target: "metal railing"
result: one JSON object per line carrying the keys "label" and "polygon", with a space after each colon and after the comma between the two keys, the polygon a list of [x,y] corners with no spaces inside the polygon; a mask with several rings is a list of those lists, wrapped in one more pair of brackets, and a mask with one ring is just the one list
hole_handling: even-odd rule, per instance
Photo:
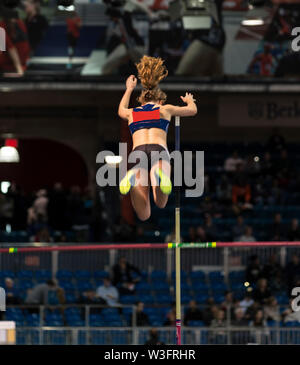
{"label": "metal railing", "polygon": [[[45,327],[25,327],[23,328],[17,328],[17,344],[38,345],[117,345],[127,344],[141,345],[146,343],[149,338],[149,331],[154,327],[117,327],[113,328],[109,327]],[[261,344],[268,345],[291,344],[300,344],[300,329],[296,327],[294,328],[254,328],[249,327],[237,328],[231,327],[218,329],[209,327],[196,328],[186,327],[182,327],[182,343],[192,345],[224,345]],[[175,344],[175,327],[157,327],[160,341],[165,344]]]}

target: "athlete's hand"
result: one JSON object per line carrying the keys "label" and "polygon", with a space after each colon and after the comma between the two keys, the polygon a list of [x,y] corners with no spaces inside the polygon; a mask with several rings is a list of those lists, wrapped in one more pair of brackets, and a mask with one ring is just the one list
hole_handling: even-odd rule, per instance
{"label": "athlete's hand", "polygon": [[195,102],[195,100],[192,94],[190,93],[188,93],[186,92],[185,96],[181,96],[182,101],[187,104],[192,103],[190,102]]}
{"label": "athlete's hand", "polygon": [[134,75],[130,75],[127,79],[126,82],[126,88],[132,91],[136,87],[137,83],[137,80],[135,76]]}

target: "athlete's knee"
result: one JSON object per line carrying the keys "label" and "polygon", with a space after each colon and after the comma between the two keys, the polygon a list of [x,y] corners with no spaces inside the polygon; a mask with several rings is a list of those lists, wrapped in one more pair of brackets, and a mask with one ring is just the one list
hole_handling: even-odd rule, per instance
{"label": "athlete's knee", "polygon": [[141,221],[145,221],[149,219],[151,214],[150,210],[141,210],[143,211],[138,211],[136,212],[138,217]]}
{"label": "athlete's knee", "polygon": [[154,199],[154,201],[157,207],[162,209],[165,208],[166,205],[168,200],[168,197],[165,198],[167,199]]}

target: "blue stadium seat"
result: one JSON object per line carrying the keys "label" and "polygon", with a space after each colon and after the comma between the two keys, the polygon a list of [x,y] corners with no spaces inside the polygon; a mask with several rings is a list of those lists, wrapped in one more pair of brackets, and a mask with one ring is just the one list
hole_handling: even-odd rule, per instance
{"label": "blue stadium seat", "polygon": [[126,296],[121,296],[120,299],[120,303],[125,305],[128,304],[136,304],[138,300],[138,298],[136,296],[132,295],[124,295]]}
{"label": "blue stadium seat", "polygon": [[191,320],[188,322],[188,326],[193,327],[204,327],[204,322],[201,320]]}
{"label": "blue stadium seat", "polygon": [[77,270],[76,272],[75,270],[74,277],[77,279],[90,279],[91,277],[91,273],[89,271],[85,270]]}
{"label": "blue stadium seat", "polygon": [[166,304],[171,304],[174,300],[174,298],[170,295],[161,295],[157,297],[156,301],[157,303]]}
{"label": "blue stadium seat", "polygon": [[229,274],[229,279],[231,283],[236,282],[243,282],[245,278],[245,271],[231,271]]}
{"label": "blue stadium seat", "polygon": [[140,282],[136,284],[136,291],[139,293],[149,293],[152,289],[151,285],[149,283],[145,282]]}
{"label": "blue stadium seat", "polygon": [[118,315],[119,315],[119,309],[117,308],[104,308],[103,310],[102,308],[101,315],[103,316]]}
{"label": "blue stadium seat", "polygon": [[206,283],[200,282],[193,282],[192,284],[192,288],[194,291],[201,292],[208,292],[209,288],[209,287]]}
{"label": "blue stadium seat", "polygon": [[206,276],[204,271],[194,271],[190,272],[190,275],[189,275],[192,282],[197,281],[204,281]]}
{"label": "blue stadium seat", "polygon": [[169,293],[170,289],[170,287],[168,283],[164,282],[163,282],[158,281],[153,284],[153,290],[157,291],[155,292],[160,292]]}
{"label": "blue stadium seat", "polygon": [[209,297],[209,295],[205,294],[200,294],[196,295],[196,299],[195,297],[197,303],[200,304],[202,304],[206,303],[206,302]]}
{"label": "blue stadium seat", "polygon": [[27,270],[21,270],[17,272],[17,278],[22,279],[29,279],[29,280],[33,279],[33,271]]}
{"label": "blue stadium seat", "polygon": [[215,282],[222,281],[220,282],[224,281],[224,276],[223,272],[219,271],[212,271],[208,274],[210,282]]}
{"label": "blue stadium seat", "polygon": [[108,344],[106,333],[107,332],[101,331],[91,331],[91,344],[94,345],[103,345]]}
{"label": "blue stadium seat", "polygon": [[85,321],[81,319],[75,318],[67,318],[67,320],[66,321],[68,326],[73,327],[84,327],[85,325]]}
{"label": "blue stadium seat", "polygon": [[95,271],[93,275],[95,279],[101,279],[109,277],[109,273],[107,271],[101,270],[97,270],[99,271]]}
{"label": "blue stadium seat", "polygon": [[211,288],[213,292],[225,292],[227,289],[227,285],[223,282],[212,282],[211,284]]}
{"label": "blue stadium seat", "polygon": [[56,276],[56,278],[60,280],[61,279],[70,279],[68,280],[72,279],[73,275],[73,273],[71,271],[67,270],[58,270]]}
{"label": "blue stadium seat", "polygon": [[80,308],[76,307],[69,307],[65,309],[65,312],[64,310],[65,315],[69,315],[71,314],[76,315],[80,315],[81,311]]}
{"label": "blue stadium seat", "polygon": [[77,299],[75,295],[71,293],[66,293],[65,296],[67,304],[69,304],[76,303]]}
{"label": "blue stadium seat", "polygon": [[62,279],[64,280],[59,280],[59,286],[65,290],[73,290],[75,289],[75,285],[73,284],[71,280],[70,280]]}
{"label": "blue stadium seat", "polygon": [[25,290],[35,287],[33,286],[35,285],[33,281],[28,279],[19,279],[17,287],[20,289]]}
{"label": "blue stadium seat", "polygon": [[155,300],[155,298],[151,295],[140,294],[139,296],[138,294],[138,301],[140,301],[146,304],[154,304]]}
{"label": "blue stadium seat", "polygon": [[44,343],[54,345],[64,345],[66,344],[67,332],[65,331],[57,330],[53,331],[44,331]]}
{"label": "blue stadium seat", "polygon": [[87,334],[88,332],[84,330],[79,330],[78,333],[78,345],[86,345],[87,343],[88,338]]}
{"label": "blue stadium seat", "polygon": [[165,271],[158,270],[154,270],[153,272],[152,270],[151,276],[151,280],[154,281],[165,282],[167,278],[167,275]]}
{"label": "blue stadium seat", "polygon": [[86,279],[87,280],[78,280],[77,283],[77,287],[78,291],[85,291],[94,289],[94,288],[90,281]]}
{"label": "blue stadium seat", "polygon": [[223,302],[225,298],[224,299],[224,295],[218,294],[217,294],[213,296],[215,303],[219,304]]}
{"label": "blue stadium seat", "polygon": [[51,279],[52,275],[50,271],[48,270],[38,270],[36,271],[35,271],[34,275],[35,277],[38,281],[45,280],[45,281]]}
{"label": "blue stadium seat", "polygon": [[184,304],[188,304],[193,298],[194,300],[194,297],[190,295],[186,295],[182,294],[181,297],[181,302]]}
{"label": "blue stadium seat", "polygon": [[34,313],[32,314],[28,314],[26,317],[26,322],[29,327],[39,327],[40,323],[40,319],[39,314]]}

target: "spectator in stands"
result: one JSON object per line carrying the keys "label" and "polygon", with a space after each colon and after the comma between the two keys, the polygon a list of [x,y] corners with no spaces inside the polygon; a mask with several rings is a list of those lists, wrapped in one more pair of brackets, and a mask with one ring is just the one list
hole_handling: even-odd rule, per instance
{"label": "spectator in stands", "polygon": [[79,299],[78,300],[78,304],[103,304],[103,305],[107,304],[106,300],[101,297],[98,297],[95,291],[93,290],[87,290],[87,291],[80,293]]}
{"label": "spectator in stands", "polygon": [[[134,294],[135,290],[135,285],[141,278],[141,271],[136,267],[127,262],[126,257],[121,257],[118,262],[113,268],[113,282],[114,286],[118,287],[120,294]],[[136,274],[134,278],[134,273]]]}
{"label": "spectator in stands", "polygon": [[287,235],[289,241],[299,241],[300,239],[300,234],[299,223],[298,219],[294,218],[295,219],[292,219],[290,228]]}
{"label": "spectator in stands", "polygon": [[77,12],[74,11],[66,18],[67,30],[68,51],[69,63],[67,64],[67,68],[70,69],[72,68],[72,61],[75,53],[75,49],[77,45],[80,34],[80,29],[82,25],[81,19],[80,18],[77,13]]}
{"label": "spectator in stands", "polygon": [[[150,324],[149,318],[147,314],[144,311],[144,303],[142,302],[138,302],[136,305],[136,326],[149,326]],[[131,318],[131,322],[129,323],[132,323],[132,315]]]}
{"label": "spectator in stands", "polygon": [[253,301],[252,305],[248,307],[244,315],[246,320],[254,320],[256,312],[259,310],[263,309],[262,308],[261,304],[255,301]]}
{"label": "spectator in stands", "polygon": [[253,298],[254,300],[262,305],[266,304],[270,297],[271,297],[271,293],[269,289],[268,288],[268,283],[267,279],[263,278],[260,278],[257,282],[257,286],[253,291]]}
{"label": "spectator in stands", "polygon": [[246,227],[245,222],[244,224],[244,219],[240,214],[236,219],[236,223],[233,227],[232,231],[232,235],[234,240],[235,241],[239,240],[240,236],[242,236],[245,231]]}
{"label": "spectator in stands", "polygon": [[266,151],[268,152],[265,152],[264,156],[261,162],[261,173],[264,177],[272,175],[270,176],[272,176],[274,172],[274,166],[272,160],[272,158],[270,152]]}
{"label": "spectator in stands", "polygon": [[57,294],[58,289],[60,289],[55,281],[51,279],[52,280],[49,280],[45,283],[37,284],[34,288],[29,291],[25,300],[26,305],[27,304],[46,305],[47,305],[49,300],[49,292],[54,290]]}
{"label": "spectator in stands", "polygon": [[251,199],[251,188],[246,174],[244,169],[243,164],[237,164],[236,166],[236,170],[234,173],[233,179],[232,194],[232,202],[234,206],[234,211],[238,211],[237,212],[241,209],[249,209],[253,207],[250,203]]}
{"label": "spectator in stands", "polygon": [[224,165],[224,170],[227,172],[234,172],[237,170],[237,166],[239,165],[243,165],[244,164],[244,160],[241,157],[240,158],[237,150],[235,150],[232,155],[225,160]]}
{"label": "spectator in stands", "polygon": [[18,13],[15,11],[2,8],[1,10],[3,19],[0,23],[0,27],[5,30],[6,38],[6,51],[0,51],[0,72],[7,76],[22,76],[27,67],[27,62],[29,58],[30,54],[30,46],[28,40],[28,36],[26,27],[23,21],[18,17]]}
{"label": "spectator in stands", "polygon": [[[110,20],[106,32],[106,44],[107,56],[104,64],[102,67],[102,74],[108,75],[117,73],[122,65],[127,64],[131,61],[134,63],[138,62],[145,52],[145,46],[143,38],[138,34],[137,30],[133,27],[132,9],[114,3],[110,0],[103,0],[107,6],[106,14],[108,15]],[[140,2],[136,1],[134,4],[133,8],[139,8],[148,14],[149,12]]]}
{"label": "spectator in stands", "polygon": [[18,291],[15,288],[13,279],[9,278],[5,278],[5,286],[4,284],[5,289],[6,301],[6,305],[16,305],[21,304],[21,299],[18,295]]}
{"label": "spectator in stands", "polygon": [[189,321],[195,321],[202,320],[203,318],[201,310],[197,307],[197,304],[195,300],[191,300],[189,303],[189,306],[184,316],[184,325],[188,326],[189,325]]}
{"label": "spectator in stands", "polygon": [[0,192],[0,227],[3,231],[4,230],[6,229],[6,225],[12,223],[14,207],[14,203],[12,197],[6,194],[1,194]]}
{"label": "spectator in stands", "polygon": [[213,299],[211,298],[210,297],[207,301],[207,304],[203,312],[203,320],[205,324],[205,326],[210,326],[211,323],[214,318],[216,318],[218,310],[218,306],[215,304]]}
{"label": "spectator in stands", "polygon": [[243,235],[238,238],[238,241],[243,242],[255,242],[256,240],[254,236],[253,235],[253,231],[251,226],[246,226],[245,230]]}
{"label": "spectator in stands", "polygon": [[222,175],[220,181],[217,183],[216,188],[216,195],[217,199],[220,203],[227,204],[231,202],[232,200],[232,186],[230,181],[226,175]]}
{"label": "spectator in stands", "polygon": [[43,227],[43,228],[39,230],[33,238],[33,242],[35,242],[48,243],[53,242],[53,238],[51,236],[48,228],[47,227]]}
{"label": "spectator in stands", "polygon": [[290,296],[291,291],[300,277],[300,260],[298,255],[297,254],[293,254],[291,260],[286,266],[285,270],[285,274],[287,281],[288,289],[288,293]]}
{"label": "spectator in stands", "polygon": [[262,271],[262,267],[260,263],[259,258],[257,255],[254,255],[250,257],[250,261],[246,269],[245,277],[246,281],[250,283],[251,285],[256,283],[257,281],[261,276]]}
{"label": "spectator in stands", "polygon": [[[27,205],[26,197],[20,186],[14,183],[12,183],[8,190],[6,196],[8,196],[12,199],[13,203],[13,207],[12,224],[12,230],[25,230],[27,226],[26,224],[27,212]],[[0,225],[1,227],[1,222]]]}
{"label": "spectator in stands", "polygon": [[222,6],[223,0],[217,0],[214,2],[216,5],[216,10],[219,21],[217,23],[214,18],[211,18],[211,25],[210,29],[197,29],[188,30],[188,35],[191,41],[185,53],[180,61],[175,74],[181,76],[219,76],[223,74],[223,68],[222,53],[225,43],[225,33],[223,28],[222,13]]}
{"label": "spectator in stands", "polygon": [[41,218],[43,220],[41,221],[47,222],[48,218],[47,209],[48,205],[48,201],[47,192],[45,189],[40,189],[36,194],[36,199],[35,199],[32,207],[33,207],[35,215]]}
{"label": "spectator in stands", "polygon": [[278,128],[277,129],[276,127],[272,129],[272,133],[267,142],[267,149],[272,152],[278,152],[284,149],[285,149],[286,145],[285,139],[280,132]]}
{"label": "spectator in stands", "polygon": [[49,197],[49,201],[47,206],[48,210],[49,223],[52,228],[56,230],[61,230],[66,229],[66,194],[61,183],[57,182],[54,186],[52,191],[50,191]]}
{"label": "spectator in stands", "polygon": [[135,242],[138,243],[142,243],[146,242],[146,240],[144,232],[144,228],[142,226],[138,226],[136,229]]}
{"label": "spectator in stands", "polygon": [[210,336],[209,342],[215,344],[225,344],[227,343],[226,338],[226,329],[225,331],[226,324],[225,315],[225,311],[221,309],[218,309],[215,317],[212,321],[210,325],[210,327],[216,329],[211,331],[210,332]]}
{"label": "spectator in stands", "polygon": [[36,0],[28,0],[24,2],[24,8],[26,16],[25,21],[28,33],[28,37],[30,45],[32,52],[34,52],[41,41],[45,35],[46,31],[48,27],[48,22],[45,16],[40,13],[40,3]]}
{"label": "spectator in stands", "polygon": [[206,232],[205,231],[203,227],[202,226],[198,226],[196,229],[196,242],[206,242],[207,240]]}
{"label": "spectator in stands", "polygon": [[279,276],[283,275],[282,274],[282,269],[281,265],[277,261],[277,255],[274,253],[270,255],[268,263],[265,264],[262,271],[262,277],[266,278],[268,281],[270,286],[272,285],[272,281]]}
{"label": "spectator in stands", "polygon": [[250,154],[246,156],[244,167],[245,170],[250,177],[258,177],[261,170],[260,160],[255,155],[251,154]]}
{"label": "spectator in stands", "polygon": [[296,321],[300,323],[300,311],[294,311],[292,307],[292,303],[293,299],[290,299],[289,303],[289,307],[281,313],[282,317],[284,323]]}
{"label": "spectator in stands", "polygon": [[[248,322],[245,318],[244,316],[244,312],[243,308],[239,307],[236,307],[234,311],[234,315],[232,318],[231,325],[233,328],[244,327],[248,326]],[[231,343],[234,344],[247,344],[249,341],[249,335],[248,331],[232,331],[231,334]]]}
{"label": "spectator in stands", "polygon": [[282,241],[286,239],[285,234],[285,228],[283,224],[282,223],[282,218],[280,213],[276,213],[274,217],[274,222],[272,226],[271,225],[270,234],[271,240],[276,241]]}
{"label": "spectator in stands", "polygon": [[164,345],[164,343],[159,340],[159,336],[157,330],[158,329],[152,328],[149,332],[149,340],[145,342],[145,345]]}
{"label": "spectator in stands", "polygon": [[68,227],[71,228],[75,228],[73,227],[84,225],[86,222],[86,218],[84,212],[84,206],[82,197],[81,192],[81,188],[77,185],[73,185],[70,190],[70,192],[67,198],[66,214],[66,218],[68,222]]}
{"label": "spectator in stands", "polygon": [[[172,231],[172,233],[169,233],[165,238],[165,242],[167,243],[171,242],[175,242],[176,241],[175,226]],[[180,235],[180,241],[183,242],[183,239]]]}
{"label": "spectator in stands", "polygon": [[217,241],[218,239],[218,233],[217,228],[213,222],[212,218],[210,214],[206,213],[205,215],[203,229],[205,230],[206,236],[206,240],[209,241]]}
{"label": "spectator in stands", "polygon": [[250,292],[247,291],[245,294],[244,298],[238,303],[238,307],[242,309],[243,310],[243,314],[245,314],[249,307],[251,307],[254,303],[254,301],[250,293]]}
{"label": "spectator in stands", "polygon": [[197,240],[196,230],[194,226],[190,226],[188,230],[188,234],[186,242],[196,242]]}
{"label": "spectator in stands", "polygon": [[232,318],[231,325],[235,327],[241,327],[246,326],[248,325],[248,321],[245,319],[244,314],[244,309],[240,307],[238,307],[234,309],[234,315]]}
{"label": "spectator in stands", "polygon": [[96,296],[101,299],[105,301],[108,306],[115,307],[113,306],[118,306],[119,302],[119,293],[116,287],[112,285],[110,278],[104,278],[103,281],[103,285],[99,286],[96,291]]}
{"label": "spectator in stands", "polygon": [[176,305],[177,304],[173,303],[171,308],[170,310],[166,315],[166,319],[164,323],[164,326],[175,326],[176,324]]}
{"label": "spectator in stands", "polygon": [[280,153],[280,158],[276,160],[276,171],[278,172],[282,172],[285,174],[289,173],[291,170],[293,166],[292,165],[291,159],[289,157],[286,149],[282,149]]}
{"label": "spectator in stands", "polygon": [[251,332],[252,341],[255,343],[264,343],[265,338],[269,333],[267,329],[267,324],[264,318],[263,311],[264,310],[260,309],[256,311],[253,321],[250,321],[249,326],[255,328],[255,330]]}
{"label": "spectator in stands", "polygon": [[274,296],[270,296],[272,297],[268,298],[265,304],[263,309],[264,315],[265,320],[267,321],[272,320],[280,323],[281,317],[277,300]]}
{"label": "spectator in stands", "polygon": [[236,303],[234,296],[232,291],[227,290],[224,294],[224,300],[221,304],[219,309],[223,309],[225,313],[225,317],[227,317],[228,311],[229,309],[230,311],[230,316],[232,319],[234,312],[234,307]]}

